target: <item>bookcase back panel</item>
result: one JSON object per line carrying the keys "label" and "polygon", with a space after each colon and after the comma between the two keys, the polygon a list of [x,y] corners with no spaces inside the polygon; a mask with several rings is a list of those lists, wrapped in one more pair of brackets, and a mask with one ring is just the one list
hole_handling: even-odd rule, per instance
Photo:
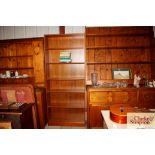
{"label": "bookcase back panel", "polygon": [[84,80],[83,79],[81,80],[62,80],[62,78],[59,82],[59,80],[54,80],[54,79],[51,81],[49,81],[48,86],[51,90],[54,89],[66,89],[75,90],[75,91],[79,89],[83,89],[84,91]]}
{"label": "bookcase back panel", "polygon": [[50,38],[50,36],[47,40],[47,45],[50,50],[50,48],[55,49],[62,49],[69,48],[67,49],[81,48],[81,49],[83,48],[84,38],[84,37],[79,35],[78,37],[78,35],[75,37],[69,36],[66,38],[62,36],[61,38],[61,36],[57,37],[54,37]]}
{"label": "bookcase back panel", "polygon": [[85,104],[84,106],[84,101],[85,97],[84,93],[78,93],[78,94],[73,92],[71,93],[67,93],[63,92],[55,93],[53,92],[49,97],[50,101],[49,106],[61,107],[65,107],[80,108],[84,108]]}
{"label": "bookcase back panel", "polygon": [[49,73],[48,77],[51,78],[65,78],[70,77],[72,78],[77,77],[84,77],[84,64],[62,64],[64,65],[58,64],[51,64],[49,67],[49,71],[48,75]]}
{"label": "bookcase back panel", "polygon": [[49,50],[49,54],[50,53],[47,59],[48,62],[51,63],[55,63],[60,62],[60,53],[63,52],[70,52],[71,54],[71,62],[80,62],[84,63],[85,59],[84,61],[84,53],[83,55],[84,51],[83,49],[73,49],[71,50]]}

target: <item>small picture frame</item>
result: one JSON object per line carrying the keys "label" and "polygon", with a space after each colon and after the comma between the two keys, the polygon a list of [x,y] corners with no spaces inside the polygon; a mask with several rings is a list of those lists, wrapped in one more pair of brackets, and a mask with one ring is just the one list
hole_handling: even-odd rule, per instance
{"label": "small picture frame", "polygon": [[131,79],[131,69],[127,68],[118,68],[116,69],[112,69],[112,75],[113,79]]}

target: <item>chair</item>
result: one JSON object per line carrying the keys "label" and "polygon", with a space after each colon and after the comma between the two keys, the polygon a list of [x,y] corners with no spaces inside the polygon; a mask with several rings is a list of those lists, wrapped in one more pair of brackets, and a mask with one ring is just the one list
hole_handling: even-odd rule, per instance
{"label": "chair", "polygon": [[36,104],[35,100],[34,89],[32,85],[30,84],[3,84],[1,85],[0,86],[0,97],[1,95],[0,100],[2,102],[19,102],[28,103],[32,104],[32,112],[33,118],[34,128],[37,128],[37,115]]}

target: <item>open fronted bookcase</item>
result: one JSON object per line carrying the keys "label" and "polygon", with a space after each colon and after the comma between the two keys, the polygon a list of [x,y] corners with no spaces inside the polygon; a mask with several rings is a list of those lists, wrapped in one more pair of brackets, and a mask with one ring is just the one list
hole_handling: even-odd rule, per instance
{"label": "open fronted bookcase", "polygon": [[85,63],[84,40],[84,34],[65,34],[63,35],[45,35],[45,41],[44,39],[45,47],[45,56],[46,78],[47,101],[48,115],[48,124],[51,125],[78,126],[84,126],[86,122],[85,113],[85,107],[86,109],[85,100]]}

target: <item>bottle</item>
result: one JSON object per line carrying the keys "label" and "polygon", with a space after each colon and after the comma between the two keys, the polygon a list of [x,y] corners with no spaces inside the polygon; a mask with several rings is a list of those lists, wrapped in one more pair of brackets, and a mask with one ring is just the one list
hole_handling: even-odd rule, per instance
{"label": "bottle", "polygon": [[18,71],[15,71],[15,77],[18,77]]}
{"label": "bottle", "polygon": [[6,77],[9,78],[11,77],[10,72],[11,71],[6,71]]}
{"label": "bottle", "polygon": [[15,76],[15,72],[13,71],[14,70],[10,71],[10,76],[13,77]]}

